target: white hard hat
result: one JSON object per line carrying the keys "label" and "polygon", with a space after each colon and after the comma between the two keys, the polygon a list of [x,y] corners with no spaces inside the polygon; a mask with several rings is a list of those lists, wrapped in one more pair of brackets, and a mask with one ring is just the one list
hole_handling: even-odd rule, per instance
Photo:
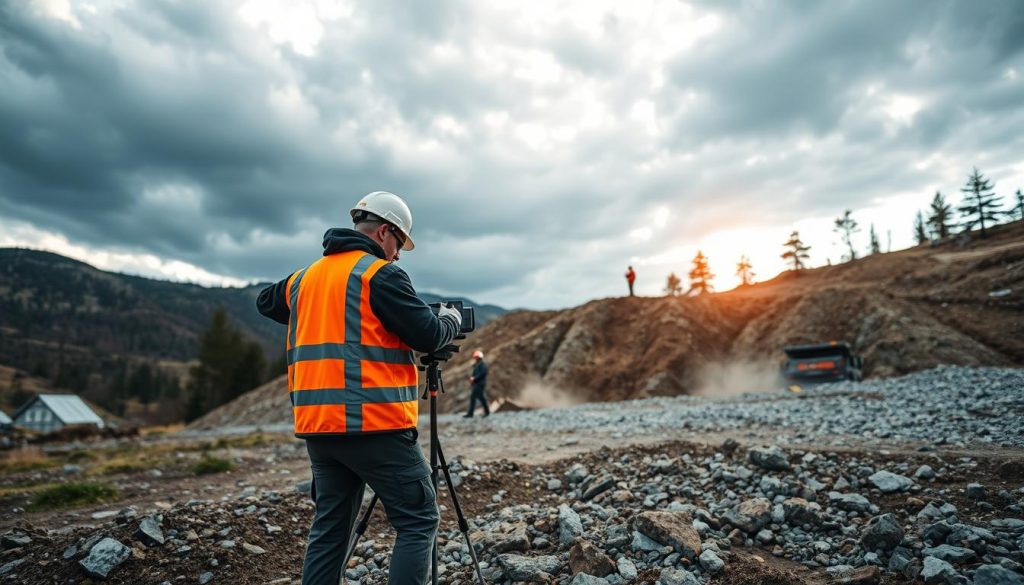
{"label": "white hard hat", "polygon": [[411,211],[405,202],[398,196],[392,193],[383,191],[377,191],[365,195],[350,211],[354,221],[360,212],[369,212],[394,225],[405,236],[405,244],[402,249],[408,251],[413,250],[415,246],[411,236],[411,232],[413,221]]}

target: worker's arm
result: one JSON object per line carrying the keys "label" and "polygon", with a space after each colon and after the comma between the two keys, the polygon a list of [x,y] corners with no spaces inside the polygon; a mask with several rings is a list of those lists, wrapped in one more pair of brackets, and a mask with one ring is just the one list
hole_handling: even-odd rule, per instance
{"label": "worker's arm", "polygon": [[264,316],[287,326],[290,315],[290,311],[286,303],[287,285],[290,276],[274,284],[263,289],[257,297],[256,304],[258,311]]}
{"label": "worker's arm", "polygon": [[488,367],[486,363],[481,361],[477,364],[479,367],[479,371],[474,371],[474,380],[477,382],[482,382],[486,381],[487,376],[488,372]]}
{"label": "worker's arm", "polygon": [[395,334],[407,345],[416,351],[428,353],[438,350],[451,342],[459,332],[459,326],[453,317],[438,318],[426,303],[416,295],[408,275],[395,264],[386,264],[373,276],[370,295],[370,307],[386,329]]}

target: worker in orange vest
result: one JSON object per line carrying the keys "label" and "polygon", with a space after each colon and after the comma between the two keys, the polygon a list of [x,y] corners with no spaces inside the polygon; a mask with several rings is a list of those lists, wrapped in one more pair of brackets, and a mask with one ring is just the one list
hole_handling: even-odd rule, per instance
{"label": "worker in orange vest", "polygon": [[364,196],[351,211],[354,229],[332,228],[325,233],[323,257],[262,291],[256,303],[262,315],[287,325],[287,376],[296,436],[305,439],[313,474],[311,493],[315,506],[302,573],[302,585],[336,585],[341,581],[345,554],[367,483],[379,497],[397,534],[390,563],[389,584],[422,584],[428,573],[439,517],[428,465],[417,442],[418,374],[412,351],[433,352],[452,342],[462,325],[459,311],[444,304],[437,315],[416,295],[408,276],[396,263],[402,250],[413,251],[411,211],[402,199],[393,193],[375,192]]}
{"label": "worker in orange vest", "polygon": [[632,266],[628,266],[628,269],[625,275],[628,284],[629,290],[629,296],[634,296],[634,283],[636,278],[636,274]]}

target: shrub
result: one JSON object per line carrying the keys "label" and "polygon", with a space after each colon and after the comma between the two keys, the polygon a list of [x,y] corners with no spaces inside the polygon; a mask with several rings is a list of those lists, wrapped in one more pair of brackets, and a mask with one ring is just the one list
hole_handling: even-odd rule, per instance
{"label": "shrub", "polygon": [[119,492],[114,488],[106,484],[78,483],[73,483],[60,484],[40,491],[34,495],[27,509],[31,511],[38,511],[77,506],[95,503],[115,501],[119,498]]}
{"label": "shrub", "polygon": [[220,458],[206,456],[201,459],[192,467],[192,471],[197,475],[203,475],[231,471],[235,466],[228,460]]}

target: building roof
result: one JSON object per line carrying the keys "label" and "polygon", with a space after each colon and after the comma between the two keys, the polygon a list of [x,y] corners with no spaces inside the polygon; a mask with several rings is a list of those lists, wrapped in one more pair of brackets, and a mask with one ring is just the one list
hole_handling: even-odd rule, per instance
{"label": "building roof", "polygon": [[12,424],[12,421],[10,417],[5,413],[1,410],[0,411],[0,424],[8,425]]}
{"label": "building roof", "polygon": [[41,394],[20,408],[15,414],[15,419],[38,399],[59,419],[65,424],[95,424],[103,426],[103,421],[78,395]]}

